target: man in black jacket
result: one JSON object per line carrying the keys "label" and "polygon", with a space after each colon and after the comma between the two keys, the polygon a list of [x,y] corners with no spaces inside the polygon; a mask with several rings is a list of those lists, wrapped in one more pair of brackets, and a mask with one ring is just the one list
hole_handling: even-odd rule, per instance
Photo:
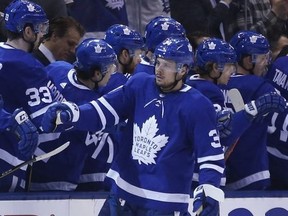
{"label": "man in black jacket", "polygon": [[38,49],[33,51],[33,56],[37,58],[44,66],[46,66],[55,61],[61,60],[66,61],[72,63],[75,61],[75,49],[78,44],[83,36],[85,32],[83,26],[71,17],[60,17],[52,20],[49,24],[49,31],[47,35],[45,35],[43,40]]}
{"label": "man in black jacket", "polygon": [[217,37],[227,41],[232,35],[228,34],[226,27],[230,21],[234,19],[233,16],[234,12],[237,8],[233,1],[231,0],[178,0],[170,0],[171,17],[175,19],[183,25],[186,30],[188,36],[192,33],[196,31],[205,33],[210,35],[213,37]]}

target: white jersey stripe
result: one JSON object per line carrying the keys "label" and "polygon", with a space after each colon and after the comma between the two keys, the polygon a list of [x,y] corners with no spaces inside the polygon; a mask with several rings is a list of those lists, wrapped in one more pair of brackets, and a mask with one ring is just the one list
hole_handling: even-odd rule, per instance
{"label": "white jersey stripe", "polygon": [[201,163],[209,161],[214,161],[223,160],[224,158],[224,154],[218,154],[220,155],[215,155],[204,157],[198,158],[197,161],[199,163]]}
{"label": "white jersey stripe", "polygon": [[115,125],[119,123],[119,117],[114,108],[102,97],[100,98],[99,99],[99,100],[111,113],[114,117],[115,119]]}
{"label": "white jersey stripe", "polygon": [[230,183],[226,185],[227,190],[228,189],[237,190],[249,185],[255,182],[267,179],[271,178],[270,177],[270,172],[268,170],[264,170],[264,171],[259,172],[246,177],[247,178],[243,178],[233,183]]}
{"label": "white jersey stripe", "polygon": [[119,173],[114,170],[110,169],[107,174],[107,177],[109,177],[113,179],[118,186],[119,187],[127,192],[139,197],[146,198],[144,199],[149,199],[163,202],[180,203],[189,203],[189,198],[190,198],[189,194],[171,193],[158,192],[137,187],[127,182],[123,179],[120,177]]}
{"label": "white jersey stripe", "polygon": [[79,179],[79,183],[97,182],[103,182],[106,176],[106,173],[93,173],[89,174],[82,174]]}
{"label": "white jersey stripe", "polygon": [[97,103],[96,101],[92,101],[89,103],[91,103],[94,108],[95,108],[98,113],[99,114],[102,125],[102,129],[100,131],[104,129],[106,126],[106,118],[103,112],[100,107]]}
{"label": "white jersey stripe", "polygon": [[211,164],[208,163],[200,165],[199,169],[206,169],[204,168],[209,169],[213,169],[220,173],[223,173],[224,172],[224,168],[216,165],[215,164]]}

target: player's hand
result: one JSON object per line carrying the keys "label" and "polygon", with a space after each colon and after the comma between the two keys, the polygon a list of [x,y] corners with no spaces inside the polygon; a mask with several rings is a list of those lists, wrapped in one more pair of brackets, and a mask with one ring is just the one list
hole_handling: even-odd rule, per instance
{"label": "player's hand", "polygon": [[258,120],[264,117],[270,113],[277,112],[283,112],[287,107],[285,98],[276,93],[272,92],[261,96],[254,101],[252,101],[249,103],[245,104],[245,110],[249,117],[253,119],[258,118]]}
{"label": "player's hand", "polygon": [[68,102],[64,102],[62,103],[58,103],[50,107],[49,108],[43,116],[42,123],[42,128],[44,132],[58,132],[70,129],[72,123],[78,121],[79,117],[79,109],[77,105],[73,103]]}
{"label": "player's hand", "polygon": [[198,186],[194,191],[193,212],[195,212],[197,216],[218,216],[219,214],[219,202],[222,202],[224,199],[224,192],[220,189],[215,187],[215,186],[207,184],[203,184],[203,185]]}
{"label": "player's hand", "polygon": [[232,122],[233,113],[231,111],[227,110],[221,110],[216,113],[217,121],[217,128],[219,132],[220,138],[224,138],[230,135],[232,130],[232,125],[231,120]]}
{"label": "player's hand", "polygon": [[16,109],[10,118],[8,131],[10,131],[14,133],[20,140],[18,144],[18,149],[21,155],[27,159],[31,159],[32,155],[33,155],[38,143],[38,137],[39,135],[37,129],[34,125],[30,120],[26,112],[22,109]]}

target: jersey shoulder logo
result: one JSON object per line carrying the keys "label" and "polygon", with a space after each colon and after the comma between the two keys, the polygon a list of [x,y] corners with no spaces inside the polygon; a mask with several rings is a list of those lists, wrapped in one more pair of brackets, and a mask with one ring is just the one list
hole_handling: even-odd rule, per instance
{"label": "jersey shoulder logo", "polygon": [[168,141],[168,137],[164,135],[156,135],[159,129],[158,128],[157,120],[156,119],[154,115],[147,120],[143,123],[142,128],[139,128],[137,124],[134,124],[133,134],[133,138],[132,155],[134,160],[138,160],[139,164],[143,163],[147,165],[150,164],[156,164],[155,158],[157,157],[157,152],[161,150],[167,143]]}
{"label": "jersey shoulder logo", "polygon": [[116,9],[121,10],[123,8],[124,4],[124,0],[106,0],[107,4],[106,3],[106,7],[113,9],[112,10]]}

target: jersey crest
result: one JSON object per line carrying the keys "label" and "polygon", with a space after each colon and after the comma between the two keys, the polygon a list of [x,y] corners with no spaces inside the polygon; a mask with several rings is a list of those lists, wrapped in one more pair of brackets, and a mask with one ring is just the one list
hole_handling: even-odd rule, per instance
{"label": "jersey crest", "polygon": [[113,9],[113,10],[117,8],[119,10],[123,8],[124,4],[124,0],[106,0],[107,2],[106,7]]}
{"label": "jersey crest", "polygon": [[138,160],[139,164],[143,163],[147,165],[150,164],[156,164],[155,158],[157,157],[157,153],[166,145],[168,141],[168,137],[164,135],[156,135],[159,129],[158,126],[155,116],[153,116],[146,120],[143,124],[141,129],[137,124],[134,124],[133,137],[132,155],[134,160]]}

